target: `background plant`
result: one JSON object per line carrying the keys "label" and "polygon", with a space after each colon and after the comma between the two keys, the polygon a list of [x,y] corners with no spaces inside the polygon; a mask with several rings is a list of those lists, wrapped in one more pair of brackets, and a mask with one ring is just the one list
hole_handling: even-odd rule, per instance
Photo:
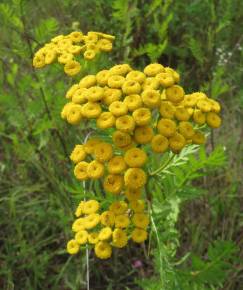
{"label": "background plant", "polygon": [[[70,84],[68,80],[61,81],[62,70],[56,66],[37,73],[32,70],[31,61],[33,52],[55,34],[67,33],[80,26],[85,32],[94,29],[117,35],[115,53],[100,60],[86,70],[95,71],[121,61],[128,61],[137,68],[141,68],[150,61],[157,61],[178,69],[183,75],[182,84],[191,91],[199,89],[198,84],[212,97],[219,100],[223,106],[224,124],[211,138],[206,147],[186,152],[163,170],[162,188],[154,188],[155,197],[153,218],[155,226],[149,247],[150,256],[146,258],[142,248],[131,249],[111,262],[100,264],[91,257],[92,289],[157,289],[158,276],[170,289],[240,289],[242,268],[240,263],[241,253],[236,251],[242,240],[240,217],[240,200],[242,196],[240,173],[242,145],[242,131],[241,126],[243,99],[240,84],[242,77],[242,45],[241,26],[243,11],[242,1],[120,1],[27,1],[1,1],[0,8],[1,35],[0,42],[0,104],[1,120],[0,124],[1,216],[1,266],[0,273],[2,289],[80,289],[85,288],[85,268],[84,257],[68,258],[63,246],[69,235],[69,227],[75,202],[82,198],[79,185],[72,176],[67,157],[75,143],[82,142],[85,134],[91,129],[71,130],[60,120],[59,113],[64,101],[63,95]],[[136,261],[141,261],[143,266],[137,267]],[[151,257],[156,257],[152,264]]]}

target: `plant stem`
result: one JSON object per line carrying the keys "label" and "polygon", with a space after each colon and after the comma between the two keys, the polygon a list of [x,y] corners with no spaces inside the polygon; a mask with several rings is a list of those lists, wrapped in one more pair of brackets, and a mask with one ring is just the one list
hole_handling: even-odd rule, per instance
{"label": "plant stem", "polygon": [[165,163],[160,167],[153,172],[149,174],[151,175],[150,176],[156,175],[157,174],[161,172],[162,170],[163,172],[163,169],[167,167],[169,163],[173,160],[174,156],[175,155],[171,155],[171,157],[169,157]]}

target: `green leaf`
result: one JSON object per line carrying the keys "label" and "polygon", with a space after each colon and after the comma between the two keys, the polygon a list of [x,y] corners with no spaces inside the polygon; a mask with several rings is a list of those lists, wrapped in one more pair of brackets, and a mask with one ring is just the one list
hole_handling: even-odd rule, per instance
{"label": "green leaf", "polygon": [[44,42],[48,40],[50,40],[48,39],[54,36],[54,35],[57,31],[59,26],[58,21],[54,18],[51,17],[40,21],[39,25],[34,29],[34,33],[36,38],[39,42]]}

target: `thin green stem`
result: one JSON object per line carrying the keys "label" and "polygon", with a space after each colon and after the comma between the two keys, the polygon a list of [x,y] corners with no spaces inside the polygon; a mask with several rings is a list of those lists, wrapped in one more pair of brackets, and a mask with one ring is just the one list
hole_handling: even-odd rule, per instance
{"label": "thin green stem", "polygon": [[150,173],[150,176],[153,176],[162,172],[168,165],[173,159],[174,157],[174,155],[170,155],[172,156],[168,158],[166,162],[159,167],[159,168],[154,171]]}

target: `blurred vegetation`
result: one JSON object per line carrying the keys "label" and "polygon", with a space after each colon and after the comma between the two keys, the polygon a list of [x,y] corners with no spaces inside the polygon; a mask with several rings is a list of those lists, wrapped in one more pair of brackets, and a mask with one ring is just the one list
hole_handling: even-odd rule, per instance
{"label": "blurred vegetation", "polygon": [[68,156],[75,143],[82,142],[89,129],[68,127],[60,118],[60,111],[65,101],[63,97],[72,80],[67,79],[58,65],[37,72],[32,69],[33,52],[55,35],[68,33],[76,29],[100,31],[116,35],[114,52],[89,66],[81,73],[94,72],[101,68],[107,68],[115,63],[128,62],[138,68],[155,61],[174,68],[181,73],[183,85],[189,92],[203,90],[211,97],[220,101],[223,108],[223,126],[210,136],[206,146],[200,149],[196,147],[183,151],[165,171],[161,179],[161,188],[149,188],[153,193],[153,210],[150,243],[143,247],[133,246],[117,252],[113,260],[101,262],[90,256],[91,290],[105,289],[188,290],[220,289],[231,290],[242,290],[243,254],[239,249],[243,242],[242,227],[242,179],[243,133],[242,128],[243,90],[242,85],[243,73],[243,38],[242,34],[243,12],[243,2],[239,0],[174,1],[170,0],[88,0],[51,0],[0,0],[0,170],[0,216],[0,288],[5,290],[66,289],[85,289],[85,258],[84,253],[76,257],[70,257],[66,254],[65,245],[70,235],[70,224],[73,218],[73,209],[82,196],[81,186],[73,177]]}

